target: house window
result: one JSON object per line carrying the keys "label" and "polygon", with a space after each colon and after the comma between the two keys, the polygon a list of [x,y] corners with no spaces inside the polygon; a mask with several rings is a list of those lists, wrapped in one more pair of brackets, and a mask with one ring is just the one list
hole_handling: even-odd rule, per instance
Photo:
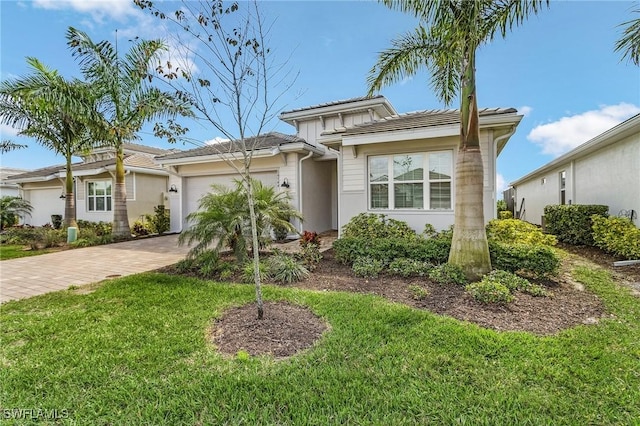
{"label": "house window", "polygon": [[[451,151],[418,153],[387,156],[375,156],[369,157],[369,173],[370,209],[425,209],[429,210],[444,209],[451,209],[452,161],[453,155]],[[429,172],[425,174],[425,167]]]}
{"label": "house window", "polygon": [[566,204],[566,171],[561,171],[559,175],[560,185],[560,204],[562,205]]}
{"label": "house window", "polygon": [[112,185],[111,181],[93,181],[91,182],[87,182],[87,201],[88,211],[112,211]]}

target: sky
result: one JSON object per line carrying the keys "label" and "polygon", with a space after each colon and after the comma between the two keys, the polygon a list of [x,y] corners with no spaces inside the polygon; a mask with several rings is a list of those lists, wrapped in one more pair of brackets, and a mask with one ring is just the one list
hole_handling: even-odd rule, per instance
{"label": "sky", "polygon": [[[636,17],[631,11],[640,8],[639,1],[552,1],[550,7],[511,31],[505,39],[499,38],[481,47],[477,60],[477,87],[479,108],[514,107],[525,116],[498,159],[498,190],[502,191],[513,181],[640,112],[640,68],[624,60],[613,48],[622,31],[620,24]],[[286,63],[293,85],[282,97],[280,107],[287,110],[366,95],[366,78],[380,51],[390,46],[392,40],[416,27],[417,19],[370,1],[260,1],[261,11],[273,25],[270,33],[272,54]],[[26,76],[30,72],[25,60],[28,56],[36,57],[68,78],[81,77],[78,65],[66,45],[65,32],[70,25],[83,30],[95,41],[115,39],[117,30],[120,46],[133,37],[171,39],[157,20],[140,10],[129,0],[0,0],[0,76],[2,80]],[[381,91],[399,113],[432,109],[457,108],[459,104],[444,105],[431,90],[429,73],[423,71]],[[3,167],[31,169],[64,163],[64,158],[44,149],[31,140],[15,136],[17,130],[0,124],[1,138],[28,145],[28,148],[3,154],[0,160]],[[180,143],[173,145],[155,137],[147,125],[136,142],[155,147],[188,149],[194,147]],[[215,129],[194,122],[189,137],[203,142],[222,137]],[[276,119],[268,129],[294,135],[294,128]],[[162,5],[170,8],[173,2],[165,1]]]}

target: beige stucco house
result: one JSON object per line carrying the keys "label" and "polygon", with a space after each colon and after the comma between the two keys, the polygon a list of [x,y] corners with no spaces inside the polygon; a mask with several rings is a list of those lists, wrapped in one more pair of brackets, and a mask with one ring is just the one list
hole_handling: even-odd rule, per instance
{"label": "beige stucco house", "polygon": [[[96,222],[101,221],[112,222],[114,202],[112,198],[115,181],[115,150],[111,148],[97,148],[88,153],[78,154],[84,161],[73,164],[72,169],[74,178],[76,203],[76,219]],[[170,151],[137,144],[124,144],[124,161],[128,216],[131,224],[145,214],[153,214],[155,206],[166,203],[168,209],[168,185],[169,173],[154,162],[153,157]],[[41,226],[52,222],[51,215],[64,215],[65,202],[64,189],[66,174],[65,165],[56,165],[10,176],[6,182],[18,185],[20,195],[31,203],[33,210],[31,216],[25,217],[24,223],[35,226]]]}
{"label": "beige stucco house", "polygon": [[640,113],[577,147],[534,171],[511,183],[511,193],[516,216],[531,223],[541,225],[545,206],[563,204],[593,204],[608,205],[610,215],[620,215],[633,216],[634,223],[638,226],[638,213],[640,209]]}
{"label": "beige stucco house", "polygon": [[[399,114],[385,97],[375,96],[334,102],[282,112],[280,119],[294,127],[295,135],[272,133],[249,139],[246,145],[255,147],[252,174],[266,183],[289,193],[293,204],[304,215],[304,223],[296,224],[299,230],[323,231],[340,228],[354,216],[362,212],[382,213],[407,222],[420,232],[428,222],[440,230],[453,224],[455,164],[459,139],[459,112],[454,110],[436,110]],[[187,225],[186,216],[198,208],[198,200],[209,191],[211,183],[230,184],[236,176],[234,170],[222,159],[221,151],[230,154],[236,150],[232,142],[159,156],[155,160],[171,173],[170,184],[176,191],[169,194],[172,218],[172,231],[179,231]],[[485,165],[484,187],[486,220],[494,219],[496,200],[496,158],[514,132],[522,117],[516,109],[481,109],[480,118],[482,153]]]}

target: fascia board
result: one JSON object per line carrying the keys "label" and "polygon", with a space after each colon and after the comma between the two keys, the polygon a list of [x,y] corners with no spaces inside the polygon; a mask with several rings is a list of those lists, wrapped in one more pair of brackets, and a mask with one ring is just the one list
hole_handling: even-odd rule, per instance
{"label": "fascia board", "polygon": [[279,116],[280,119],[290,124],[291,121],[296,120],[301,120],[314,119],[319,116],[334,115],[343,112],[347,112],[351,110],[355,110],[379,107],[383,107],[391,115],[398,114],[388,100],[377,98],[372,98],[351,103],[347,103],[307,109],[299,111],[284,113]]}
{"label": "fascia board", "polygon": [[[188,157],[173,159],[162,159],[154,158],[154,161],[161,166],[195,164],[224,161],[226,160],[231,161],[238,161],[242,160],[241,152],[239,151],[235,153],[225,153],[202,156]],[[271,148],[267,149],[254,151],[252,157],[254,158],[274,156],[274,150]]]}

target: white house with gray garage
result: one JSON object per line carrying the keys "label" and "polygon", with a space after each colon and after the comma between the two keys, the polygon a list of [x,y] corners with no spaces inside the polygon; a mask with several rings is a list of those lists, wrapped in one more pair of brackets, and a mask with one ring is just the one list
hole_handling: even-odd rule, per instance
{"label": "white house with gray garage", "polygon": [[[115,150],[110,147],[92,149],[89,153],[78,153],[83,160],[72,165],[74,180],[74,194],[76,198],[76,215],[77,219],[95,222],[102,221],[111,222],[113,218],[113,191],[115,184]],[[171,152],[167,150],[136,144],[127,143],[123,145],[128,217],[131,224],[146,214],[153,214],[155,205],[165,204],[169,207],[168,183],[169,173],[154,162],[154,156]],[[56,165],[9,176],[5,182],[18,186],[21,197],[30,202],[33,208],[32,214],[23,218],[26,224],[38,226],[52,223],[51,215],[64,215],[65,203],[65,186],[66,172],[65,165]]]}
{"label": "white house with gray garage", "polygon": [[563,204],[597,204],[609,206],[609,214],[631,217],[638,227],[638,213],[640,209],[640,113],[577,147],[534,171],[511,183],[516,217],[541,226],[545,206]]}
{"label": "white house with gray garage", "polygon": [[[304,216],[304,223],[297,225],[300,230],[323,231],[340,228],[360,212],[382,213],[394,218],[406,221],[420,233],[427,222],[442,230],[453,224],[455,199],[455,167],[460,129],[459,111],[453,110],[435,110],[398,114],[388,100],[381,95],[333,102],[282,112],[279,119],[295,127],[295,135],[272,133],[247,139],[247,145],[255,146],[252,167],[253,175],[266,183],[289,193],[293,204]],[[232,153],[237,151],[236,141],[224,145],[208,146],[156,157],[156,161],[171,173],[170,186],[174,191],[169,194],[173,231],[179,231],[187,225],[186,216],[198,208],[198,201],[214,183],[228,185],[237,177],[234,170],[224,161],[221,152]],[[487,221],[496,217],[496,158],[515,131],[522,117],[515,109],[494,108],[480,110],[480,133],[484,170],[485,217]]]}

